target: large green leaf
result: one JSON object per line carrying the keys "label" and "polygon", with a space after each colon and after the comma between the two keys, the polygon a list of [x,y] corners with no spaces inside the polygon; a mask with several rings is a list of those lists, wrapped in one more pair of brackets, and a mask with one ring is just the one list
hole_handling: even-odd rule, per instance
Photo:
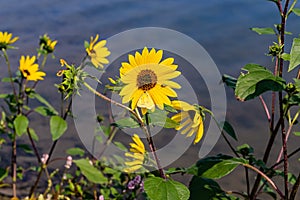
{"label": "large green leaf", "polygon": [[274,31],[275,30],[269,27],[265,28],[251,28],[251,30],[259,34],[259,35],[268,34],[276,34],[276,32]]}
{"label": "large green leaf", "polygon": [[237,81],[235,92],[236,98],[242,101],[243,101],[252,99],[258,96],[267,91],[282,91],[285,87],[285,80],[280,77],[273,75],[273,73],[269,70],[259,65],[255,64],[247,64],[243,69],[248,72],[248,73],[240,75]]}
{"label": "large green leaf", "polygon": [[221,162],[216,164],[212,167],[203,173],[201,176],[205,178],[216,179],[222,178],[230,173],[239,165],[247,163],[247,161],[243,159],[237,158],[233,158],[231,159],[225,160]]}
{"label": "large green leaf", "polygon": [[107,178],[96,168],[88,161],[90,160],[82,159],[78,159],[80,160],[75,160],[73,161],[80,169],[83,175],[90,181],[94,183],[101,184],[107,183]]}
{"label": "large green leaf", "polygon": [[223,200],[234,200],[239,198],[229,196],[221,189],[218,183],[211,179],[201,178],[203,177],[194,176],[191,181],[189,185],[190,195],[190,199],[188,200],[199,200],[201,196],[201,200],[210,200],[214,199]]}
{"label": "large green leaf", "polygon": [[292,46],[290,53],[290,64],[289,62],[288,72],[289,72],[297,67],[300,63],[300,38],[294,38]]}
{"label": "large green leaf", "polygon": [[54,141],[60,138],[64,133],[67,129],[67,125],[66,121],[59,116],[52,116],[50,119],[50,131],[52,136],[52,140]]}
{"label": "large green leaf", "polygon": [[151,200],[185,200],[189,199],[189,195],[190,193],[187,187],[181,183],[177,182],[173,180],[167,180],[157,177],[150,177],[152,178],[147,178],[144,183],[144,188],[147,195]]}
{"label": "large green leaf", "polygon": [[15,128],[16,133],[18,136],[22,136],[26,131],[28,127],[29,123],[29,121],[27,117],[23,115],[18,115],[15,119],[13,123]]}

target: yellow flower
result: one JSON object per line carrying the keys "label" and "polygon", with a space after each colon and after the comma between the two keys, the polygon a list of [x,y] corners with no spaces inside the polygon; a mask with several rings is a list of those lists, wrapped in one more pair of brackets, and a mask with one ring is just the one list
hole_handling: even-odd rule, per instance
{"label": "yellow flower", "polygon": [[104,67],[103,64],[107,64],[109,63],[108,59],[105,58],[110,55],[110,52],[106,46],[105,48],[106,42],[106,40],[102,40],[97,43],[96,43],[99,37],[98,33],[95,38],[92,37],[91,36],[89,45],[86,49],[86,51],[90,58],[92,63],[96,68],[98,67],[102,68]]}
{"label": "yellow flower", "polygon": [[203,120],[199,110],[194,106],[182,101],[174,100],[176,101],[172,101],[172,106],[177,110],[181,110],[181,112],[174,115],[171,119],[175,121],[180,124],[174,129],[179,130],[180,130],[181,134],[187,134],[186,137],[191,137],[194,133],[195,135],[194,144],[198,143],[201,139],[203,135],[204,131],[204,129]]}
{"label": "yellow flower", "polygon": [[43,50],[45,54],[50,53],[52,53],[54,50],[57,43],[57,40],[53,40],[53,42],[47,34],[44,34],[41,38],[40,36],[40,40],[41,50]]}
{"label": "yellow flower", "polygon": [[136,171],[141,168],[144,162],[146,152],[145,149],[143,142],[142,142],[137,134],[134,134],[132,138],[132,139],[134,143],[130,143],[130,151],[131,153],[126,152],[125,155],[126,156],[133,159],[134,160],[125,162],[125,166],[126,164],[127,166],[124,170],[124,172],[130,173]]}
{"label": "yellow flower", "polygon": [[0,50],[3,49],[7,49],[7,47],[11,44],[12,44],[18,40],[20,38],[16,37],[12,38],[12,33],[4,32],[0,32]]}
{"label": "yellow flower", "polygon": [[120,70],[120,74],[121,80],[125,85],[120,92],[120,95],[123,97],[122,102],[127,104],[130,100],[132,109],[138,107],[142,109],[143,115],[148,109],[153,111],[156,104],[159,109],[164,109],[164,104],[171,105],[170,97],[177,97],[177,93],[171,88],[179,89],[181,86],[177,83],[169,80],[178,77],[181,73],[175,69],[179,66],[173,64],[174,60],[173,58],[168,58],[162,61],[163,51],[161,50],[156,51],[155,49],[151,49],[150,53],[146,47],[142,50],[142,55],[138,52],[135,53],[135,56],[129,55],[129,62],[123,62]]}
{"label": "yellow flower", "polygon": [[19,69],[22,73],[24,77],[28,80],[36,81],[39,80],[43,80],[43,76],[47,75],[44,72],[38,71],[38,64],[35,63],[36,58],[37,57],[33,56],[31,58],[28,56],[21,56],[21,58],[19,62],[20,64]]}

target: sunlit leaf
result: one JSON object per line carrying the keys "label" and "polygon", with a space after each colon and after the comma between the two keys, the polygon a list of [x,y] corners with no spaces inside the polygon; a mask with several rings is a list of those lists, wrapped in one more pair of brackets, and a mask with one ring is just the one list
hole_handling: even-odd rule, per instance
{"label": "sunlit leaf", "polygon": [[300,9],[298,8],[294,8],[293,7],[292,12],[298,16],[300,16]]}
{"label": "sunlit leaf", "polygon": [[94,183],[101,184],[107,183],[107,178],[96,168],[88,161],[90,160],[82,159],[78,159],[80,160],[75,160],[73,161],[80,169],[83,175],[90,181]]}
{"label": "sunlit leaf", "polygon": [[251,28],[251,30],[259,34],[259,35],[268,34],[276,34],[276,33],[273,28],[268,27],[266,28]]}
{"label": "sunlit leaf", "polygon": [[29,124],[29,121],[26,116],[22,115],[18,115],[15,119],[13,123],[15,128],[16,133],[18,136],[22,136],[22,133],[23,135],[26,131]]}
{"label": "sunlit leaf", "polygon": [[52,136],[52,140],[54,141],[60,138],[64,133],[67,129],[67,122],[59,116],[52,116],[50,119],[50,131]]}
{"label": "sunlit leaf", "polygon": [[124,118],[122,119],[115,121],[117,122],[112,123],[112,125],[117,127],[121,129],[124,128],[135,128],[139,127],[139,125],[134,119],[130,118]]}
{"label": "sunlit leaf", "polygon": [[232,159],[225,160],[216,164],[212,167],[203,173],[201,176],[205,178],[218,179],[223,177],[227,175],[233,171],[239,165],[247,163],[247,161],[243,159],[236,158],[232,158]]}
{"label": "sunlit leaf", "polygon": [[300,63],[300,38],[294,38],[292,46],[290,53],[290,61],[288,69],[288,73],[289,72],[296,68]]}
{"label": "sunlit leaf", "polygon": [[85,152],[83,149],[76,147],[74,148],[70,148],[65,152],[68,154],[74,156],[76,155],[83,156]]}
{"label": "sunlit leaf", "polygon": [[255,64],[248,64],[242,69],[248,72],[245,74],[241,74],[238,79],[236,85],[235,94],[238,100],[243,101],[252,99],[258,96],[267,91],[282,91],[285,87],[285,81],[281,77],[273,75],[273,73],[269,70],[259,65]]}
{"label": "sunlit leaf", "polygon": [[170,179],[166,180],[158,177],[150,177],[152,178],[147,178],[144,183],[144,189],[148,197],[152,200],[185,200],[189,199],[189,195],[190,193],[187,187],[181,183],[178,182]]}

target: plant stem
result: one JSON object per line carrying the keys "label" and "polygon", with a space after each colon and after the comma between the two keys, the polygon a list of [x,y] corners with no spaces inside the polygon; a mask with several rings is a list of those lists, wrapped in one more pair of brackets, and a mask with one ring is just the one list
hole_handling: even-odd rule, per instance
{"label": "plant stem", "polygon": [[[13,79],[11,69],[9,59],[6,51],[4,48],[2,49],[5,59],[8,69],[8,70],[10,81],[13,91],[15,98],[17,98],[16,88],[15,90],[15,88]],[[17,99],[16,100],[17,102]]]}
{"label": "plant stem", "polygon": [[16,198],[17,198],[17,193],[16,189],[17,189],[16,185],[17,177],[17,162],[16,164],[17,160],[17,149],[16,136],[16,132],[13,133],[12,151],[12,181],[13,197]]}
{"label": "plant stem", "polygon": [[251,165],[247,164],[243,164],[243,166],[247,167],[253,170],[262,176],[275,190],[280,196],[280,197],[284,199],[284,195],[282,193],[276,185],[268,176],[258,169]]}
{"label": "plant stem", "polygon": [[149,125],[149,117],[147,112],[146,115],[146,121],[147,127],[146,125],[147,131],[148,134],[146,134],[147,136],[147,140],[149,144],[151,152],[152,152],[153,156],[155,159],[158,169],[160,173],[160,176],[165,179],[166,179],[166,176],[163,169],[160,164],[160,161],[156,153],[156,148],[153,141],[150,130]]}
{"label": "plant stem", "polygon": [[[281,90],[279,93],[279,109],[281,121],[282,144],[282,145],[284,161],[284,181],[285,195],[285,199],[288,199],[288,193],[289,195],[288,186],[288,166],[287,147],[287,143],[286,139],[287,137],[285,129],[284,113],[283,108],[283,100],[282,102],[283,95]],[[281,21],[280,38],[279,45],[282,46],[282,52],[284,52],[285,36],[285,29],[287,17],[287,13],[289,4],[289,0],[286,0],[283,12],[281,12]],[[282,77],[283,71],[283,60],[281,57],[279,60],[279,76]],[[281,7],[281,2],[282,1],[278,0],[277,4]]]}

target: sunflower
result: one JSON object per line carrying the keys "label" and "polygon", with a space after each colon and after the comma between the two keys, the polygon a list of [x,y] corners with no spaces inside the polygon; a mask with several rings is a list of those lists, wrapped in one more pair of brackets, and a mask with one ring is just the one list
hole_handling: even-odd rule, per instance
{"label": "sunflower", "polygon": [[137,134],[134,134],[132,137],[133,143],[130,143],[130,151],[131,153],[126,152],[125,155],[126,156],[130,158],[134,158],[132,159],[134,160],[125,162],[125,166],[126,164],[127,166],[124,170],[125,172],[130,173],[136,171],[141,168],[142,168],[143,162],[144,164],[145,156],[146,153],[145,148],[143,142],[142,142]]}
{"label": "sunflower", "polygon": [[0,32],[0,50],[3,49],[7,49],[7,46],[8,48],[10,44],[12,44],[18,40],[20,38],[16,37],[12,38],[12,33],[4,32]]}
{"label": "sunflower", "polygon": [[44,34],[41,38],[40,36],[40,41],[41,49],[45,51],[45,53],[52,53],[54,50],[57,43],[57,40],[51,40],[49,36],[46,34]]}
{"label": "sunflower", "polygon": [[186,137],[191,137],[194,133],[195,135],[194,144],[198,143],[201,139],[203,135],[204,131],[204,129],[203,120],[199,110],[194,106],[182,101],[174,100],[176,101],[172,101],[172,106],[177,110],[181,110],[181,112],[174,115],[171,119],[180,124],[174,129],[179,130],[180,130],[181,134],[187,134]]}
{"label": "sunflower", "polygon": [[126,85],[121,89],[120,94],[122,97],[122,103],[127,103],[131,100],[131,108],[134,109],[138,107],[142,109],[143,114],[150,110],[154,111],[156,105],[160,109],[164,109],[164,104],[171,105],[170,97],[177,97],[177,93],[172,88],[178,89],[182,87],[179,84],[170,80],[177,77],[182,73],[176,70],[178,66],[173,63],[175,58],[168,58],[162,61],[163,51],[161,50],[156,51],[153,47],[150,51],[145,47],[142,52],[142,55],[138,52],[135,53],[135,56],[131,55],[128,56],[129,62],[123,62],[120,71],[120,79]]}
{"label": "sunflower", "polygon": [[36,58],[37,57],[33,56],[31,58],[28,56],[21,56],[19,63],[20,63],[19,69],[22,73],[24,77],[28,80],[34,81],[43,80],[43,76],[47,75],[44,72],[38,71],[38,64],[35,63]]}
{"label": "sunflower", "polygon": [[102,68],[104,67],[103,64],[107,64],[109,63],[108,59],[105,58],[110,55],[110,52],[106,46],[105,48],[106,42],[106,40],[102,40],[97,43],[96,43],[99,38],[99,37],[98,33],[95,38],[92,37],[91,36],[89,45],[86,47],[86,51],[91,60],[92,64],[97,68],[98,67]]}

